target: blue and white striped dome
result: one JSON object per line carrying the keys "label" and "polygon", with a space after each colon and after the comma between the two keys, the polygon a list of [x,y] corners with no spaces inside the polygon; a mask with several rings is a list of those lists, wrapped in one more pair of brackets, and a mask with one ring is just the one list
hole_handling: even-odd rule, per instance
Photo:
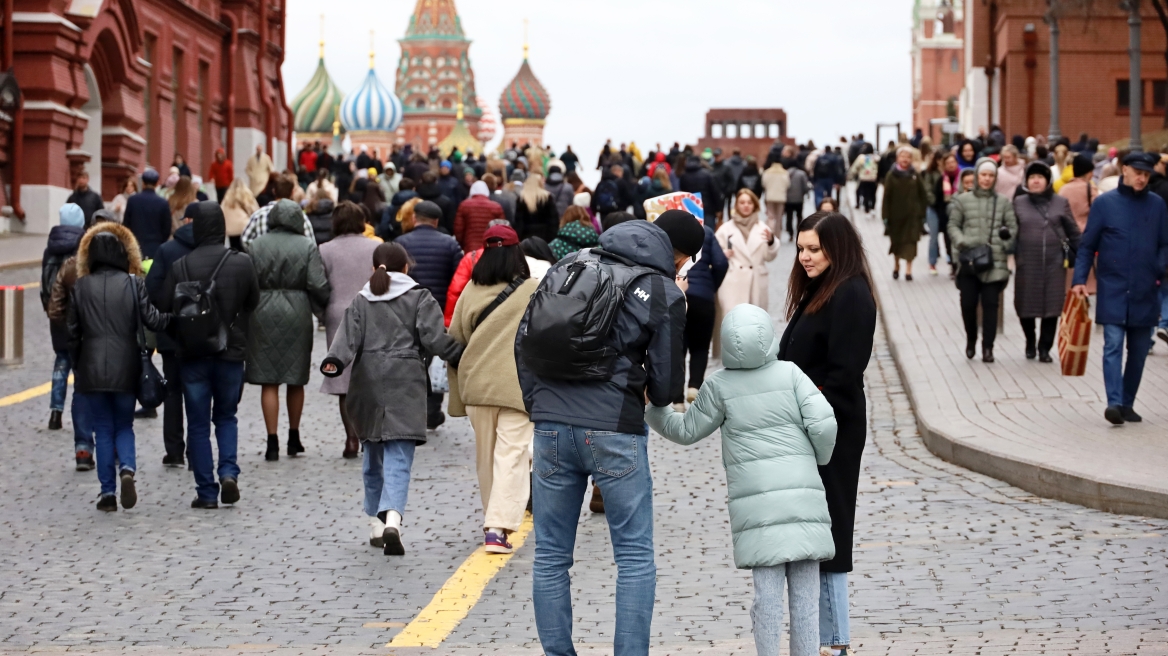
{"label": "blue and white striped dome", "polygon": [[371,67],[360,88],[346,97],[341,108],[341,121],[347,131],[395,131],[402,122],[403,110],[400,100],[381,83]]}

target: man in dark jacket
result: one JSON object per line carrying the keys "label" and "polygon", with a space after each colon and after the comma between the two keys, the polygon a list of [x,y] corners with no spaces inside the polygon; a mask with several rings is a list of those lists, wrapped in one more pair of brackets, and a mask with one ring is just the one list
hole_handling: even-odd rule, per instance
{"label": "man in dark jacket", "polygon": [[[414,205],[416,228],[396,240],[407,252],[414,261],[408,273],[420,285],[428,289],[441,307],[445,307],[448,288],[463,254],[461,247],[453,237],[438,230],[438,224],[443,216],[443,211],[435,202],[424,201]],[[429,429],[434,429],[446,421],[440,407],[445,394],[430,392],[427,399],[427,425]],[[428,357],[425,365],[429,367],[432,357]]]}
{"label": "man in dark jacket", "polygon": [[[224,244],[226,231],[223,212],[216,202],[199,202],[192,225],[195,249],[177,261],[167,273],[159,298],[159,307],[168,312],[173,306],[176,284],[186,281],[210,282],[212,274],[222,259],[222,266],[215,278],[213,298],[222,321],[229,327],[227,347],[222,353],[207,357],[188,357],[180,345],[178,351],[188,427],[187,446],[197,488],[197,496],[191,508],[208,509],[218,507],[217,496],[225,503],[234,503],[239,500],[238,478],[240,471],[236,461],[238,434],[236,412],[242,388],[248,324],[246,315],[258,306],[260,295],[258,280],[251,259],[245,254],[226,251]],[[215,479],[210,442],[210,430],[213,422],[218,450],[218,484]]]}
{"label": "man in dark jacket", "polygon": [[417,195],[425,201],[429,201],[438,206],[442,214],[438,226],[448,235],[453,234],[457,206],[451,198],[445,195],[442,189],[437,183],[438,179],[434,173],[428,171],[422,175],[422,182],[417,189]]}
{"label": "man in dark jacket", "polygon": [[[701,194],[703,207],[707,216],[712,217],[723,208],[723,198],[712,176],[701,164],[698,158],[692,156],[686,160],[685,171],[680,177],[679,182],[680,191]],[[725,170],[729,170],[728,163]]]}
{"label": "man in dark jacket", "polygon": [[[49,315],[50,336],[55,359],[51,381],[49,430],[60,430],[67,391],[69,374],[72,367],[68,346],[68,336],[65,324],[65,315],[72,283],[76,280],[76,254],[85,230],[86,221],[82,209],[77,204],[67,203],[59,211],[60,224],[51,228],[43,255],[40,295],[44,311]],[[84,412],[84,404],[74,392],[71,408],[75,440],[76,469],[85,471],[93,469],[93,435]],[[58,307],[53,307],[52,294],[57,285],[59,273],[63,277]]]}
{"label": "man in dark jacket", "polygon": [[100,194],[92,190],[89,186],[89,173],[82,171],[78,177],[74,191],[69,197],[66,202],[76,204],[83,210],[86,226],[92,225],[93,213],[104,208],[104,203]]}
{"label": "man in dark jacket", "polygon": [[[183,395],[180,362],[177,353],[178,343],[166,333],[157,333],[156,337],[157,347],[162,359],[167,394],[163,406],[163,440],[166,453],[162,462],[165,467],[182,467],[185,463],[185,444],[183,410]],[[155,255],[154,261],[146,277],[145,283],[152,302],[157,306],[163,305],[163,290],[167,277],[176,261],[193,251],[196,246],[192,222],[197,214],[200,203],[195,202],[185,208],[182,224],[174,233],[173,239],[160,246]]]}
{"label": "man in dark jacket", "polygon": [[571,146],[567,145],[564,153],[559,157],[566,167],[565,174],[572,173],[578,165],[579,159],[577,155],[572,150]]}
{"label": "man in dark jacket", "polygon": [[[1158,156],[1147,153],[1132,153],[1123,160],[1122,177],[1116,192],[1100,195],[1091,206],[1087,225],[1077,252],[1072,291],[1081,296],[1086,296],[1088,275],[1094,267],[1097,281],[1097,306],[1094,320],[1104,328],[1103,373],[1107,399],[1105,418],[1113,424],[1142,421],[1133,408],[1152,337],[1160,312],[1158,289],[1163,283],[1168,263],[1168,208],[1163,199],[1147,190]],[[1125,339],[1127,343],[1127,362],[1124,368],[1123,355]]]}
{"label": "man in dark jacket", "polygon": [[708,362],[708,354],[715,324],[716,294],[728,270],[728,261],[708,223],[704,227],[704,240],[700,257],[689,270],[687,276],[688,286],[686,290],[687,308],[685,330],[685,347],[690,357],[689,380],[686,392],[686,400],[692,404],[703,382]]}
{"label": "man in dark jacket", "polygon": [[[627,221],[601,234],[601,249],[658,272],[638,277],[628,285],[624,301],[613,322],[606,344],[617,354],[610,379],[601,381],[562,380],[536,376],[525,365],[520,353],[521,338],[531,321],[530,308],[520,323],[516,341],[517,368],[525,405],[535,425],[533,499],[536,548],[534,571],[534,608],[539,637],[546,653],[564,654],[572,651],[572,611],[568,574],[584,490],[589,476],[601,487],[618,566],[616,610],[616,653],[647,653],[655,587],[652,488],[647,456],[647,429],[644,422],[645,400],[658,406],[670,405],[684,389],[684,355],[685,297],[673,279],[680,267],[703,247],[703,231],[696,219],[683,212],[689,219],[673,226],[676,238],[653,222]],[[575,258],[570,256],[552,268],[571,266]]]}
{"label": "man in dark jacket", "polygon": [[399,191],[394,193],[390,201],[383,209],[377,235],[386,241],[392,241],[401,235],[401,225],[397,220],[398,213],[403,205],[408,201],[417,197],[416,185],[412,178],[403,177],[399,183]]}
{"label": "man in dark jacket", "polygon": [[439,171],[439,175],[436,182],[443,196],[451,200],[456,208],[461,199],[459,192],[460,182],[461,177],[460,172],[455,170],[453,164],[448,160],[443,160],[440,164]]}
{"label": "man in dark jacket", "polygon": [[138,242],[143,259],[153,258],[158,247],[171,237],[172,219],[167,200],[154,193],[159,180],[158,172],[150,168],[142,173],[143,190],[134,194],[127,200],[123,223],[132,233]]}

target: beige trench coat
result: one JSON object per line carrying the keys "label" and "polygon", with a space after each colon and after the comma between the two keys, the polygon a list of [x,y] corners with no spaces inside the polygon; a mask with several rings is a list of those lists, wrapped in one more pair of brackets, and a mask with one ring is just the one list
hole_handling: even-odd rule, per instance
{"label": "beige trench coat", "polygon": [[723,316],[739,304],[748,303],[767,309],[769,294],[769,278],[766,263],[774,260],[778,253],[779,243],[777,237],[769,246],[764,235],[764,224],[758,223],[752,227],[749,238],[744,240],[740,228],[731,221],[727,221],[714,233],[723,251],[733,251],[733,257],[729,257],[729,269],[718,291],[718,306]]}

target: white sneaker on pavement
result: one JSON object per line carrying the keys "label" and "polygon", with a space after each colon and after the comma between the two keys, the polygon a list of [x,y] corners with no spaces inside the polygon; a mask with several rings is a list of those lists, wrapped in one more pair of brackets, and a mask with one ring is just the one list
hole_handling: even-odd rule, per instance
{"label": "white sneaker on pavement", "polygon": [[371,532],[369,540],[369,544],[376,548],[381,548],[384,546],[383,537],[385,526],[376,516],[368,518],[370,519]]}
{"label": "white sneaker on pavement", "polygon": [[1155,332],[1156,336],[1161,340],[1168,343],[1168,329],[1162,328],[1157,328]]}

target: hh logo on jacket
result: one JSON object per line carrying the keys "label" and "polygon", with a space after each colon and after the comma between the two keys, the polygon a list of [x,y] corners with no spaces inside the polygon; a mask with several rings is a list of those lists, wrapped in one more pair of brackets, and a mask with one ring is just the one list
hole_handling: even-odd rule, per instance
{"label": "hh logo on jacket", "polygon": [[635,289],[634,294],[637,297],[641,300],[646,302],[650,299],[650,294],[639,287]]}

